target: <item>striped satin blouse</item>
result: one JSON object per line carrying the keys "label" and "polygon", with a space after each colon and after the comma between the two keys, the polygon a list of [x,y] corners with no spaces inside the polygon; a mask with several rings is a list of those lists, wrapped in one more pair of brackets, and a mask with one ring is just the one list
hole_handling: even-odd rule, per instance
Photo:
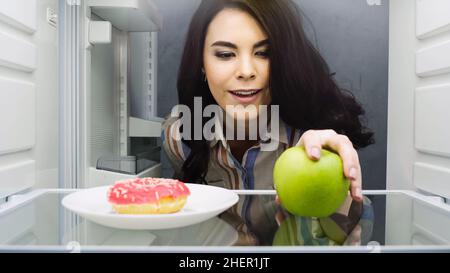
{"label": "striped satin blouse", "polygon": [[[274,164],[283,151],[290,147],[295,146],[301,136],[302,131],[289,126],[280,119],[278,139],[272,138],[273,142],[277,143],[278,147],[273,151],[265,151],[260,149],[260,144],[255,145],[246,151],[240,163],[232,154],[223,134],[220,130],[215,131],[215,139],[209,142],[210,150],[210,160],[206,177],[206,182],[210,185],[223,187],[236,190],[251,189],[260,189],[269,190],[274,189],[272,176]],[[186,145],[178,138],[181,124],[177,118],[168,117],[163,124],[162,141],[163,149],[172,165],[177,177],[180,177],[182,165],[190,153],[190,148]]]}

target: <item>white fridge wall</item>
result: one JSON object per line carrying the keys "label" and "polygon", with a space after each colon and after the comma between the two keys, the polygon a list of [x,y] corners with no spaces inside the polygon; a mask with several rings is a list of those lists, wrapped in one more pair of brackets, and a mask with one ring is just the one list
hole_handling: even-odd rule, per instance
{"label": "white fridge wall", "polygon": [[37,16],[36,8],[37,2],[36,0],[19,0],[12,2],[11,0],[10,2],[2,1],[2,4],[0,6],[0,17],[3,22],[12,25],[16,28],[25,32],[29,34],[33,34],[36,30],[37,26],[36,16]]}
{"label": "white fridge wall", "polygon": [[16,1],[1,1],[0,6],[0,195],[6,195],[32,187],[57,187],[58,151],[58,103],[57,80],[57,30],[46,22],[47,7],[57,11],[57,0],[18,0]]}
{"label": "white fridge wall", "polygon": [[[77,187],[91,187],[108,184],[123,177],[120,173],[106,172],[95,169],[97,161],[101,156],[128,156],[130,152],[130,127],[129,123],[130,115],[130,103],[129,99],[130,82],[134,79],[129,79],[130,69],[129,57],[130,51],[129,36],[130,32],[122,31],[114,24],[115,20],[112,20],[112,43],[104,45],[85,43],[81,56],[83,66],[81,70],[82,94],[85,99],[82,103],[83,117],[79,125],[82,132],[79,150],[82,158],[79,178]],[[148,74],[143,79],[150,89],[156,86],[156,67],[153,63],[157,60],[153,51],[146,54],[144,63],[149,69],[142,71],[134,71]],[[89,6],[84,6],[81,16],[84,25],[88,26],[90,21],[104,20],[96,14],[99,9],[90,9]],[[156,165],[132,177],[144,175],[153,176],[160,176],[160,165]],[[133,132],[137,133],[148,128],[148,124],[134,123],[138,128],[132,126]],[[103,4],[120,4],[121,2],[107,1]],[[153,38],[151,42],[156,45],[156,36],[152,35],[149,39]],[[150,125],[160,125],[155,122]],[[156,136],[160,137],[160,131]],[[144,70],[144,66],[139,69]]]}
{"label": "white fridge wall", "polygon": [[146,120],[151,120],[157,116],[157,81],[157,73],[157,32],[134,32],[129,34],[130,57],[130,115],[133,117]]}
{"label": "white fridge wall", "polygon": [[[86,49],[85,62],[90,64],[88,80],[86,80],[86,88],[87,100],[89,104],[87,114],[87,120],[89,121],[86,125],[88,133],[88,145],[87,149],[90,155],[89,165],[86,170],[90,167],[96,167],[98,159],[103,156],[109,157],[114,156],[127,156],[129,152],[128,123],[129,111],[129,106],[127,78],[127,70],[128,66],[127,59],[127,33],[119,30],[113,26],[112,31],[112,40],[111,44],[91,45]],[[100,18],[93,13],[90,20],[100,20]],[[92,184],[88,181],[84,186],[89,186]]]}
{"label": "white fridge wall", "polygon": [[[115,83],[116,75],[114,57],[114,43],[109,44],[95,45],[91,48],[91,91],[90,95],[91,107],[91,128],[90,149],[91,153],[90,166],[95,167],[99,157],[106,156],[119,155],[118,142],[118,135],[117,133],[119,125],[118,104],[117,100],[119,96],[118,88]],[[113,29],[113,41],[116,40],[117,30]]]}
{"label": "white fridge wall", "polygon": [[438,195],[450,198],[450,131],[450,112],[447,108],[450,104],[450,60],[448,51],[442,52],[443,48],[447,48],[450,43],[450,14],[448,10],[449,5],[447,0],[390,0],[390,47],[388,129],[387,189],[418,189]]}
{"label": "white fridge wall", "polygon": [[[450,198],[450,125],[450,112],[448,108],[450,104],[450,55],[447,48],[450,41],[450,23],[449,0],[390,0],[390,37],[388,119],[387,189],[401,189],[420,190],[444,197]],[[400,202],[393,200],[387,200],[386,209],[386,244],[393,244],[408,241],[413,245],[422,244],[450,243],[448,232],[450,223],[446,218],[419,202],[409,206],[402,207]]]}
{"label": "white fridge wall", "polygon": [[37,68],[34,74],[36,85],[36,145],[33,151],[33,155],[36,161],[36,179],[35,188],[53,188],[58,187],[58,175],[59,161],[58,154],[59,150],[58,146],[59,140],[59,102],[58,79],[58,42],[57,29],[47,22],[47,8],[52,8],[56,13],[58,10],[58,0],[37,0],[38,26],[38,30],[35,34],[35,38],[37,47]]}

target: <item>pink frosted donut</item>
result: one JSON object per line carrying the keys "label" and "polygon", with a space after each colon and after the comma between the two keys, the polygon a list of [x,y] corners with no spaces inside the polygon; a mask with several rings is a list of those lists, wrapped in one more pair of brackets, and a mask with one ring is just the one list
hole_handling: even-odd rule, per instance
{"label": "pink frosted donut", "polygon": [[116,212],[120,214],[156,214],[173,213],[182,209],[186,203],[187,198],[190,194],[189,188],[181,181],[172,179],[156,178],[139,178],[137,179],[132,179],[116,182],[109,190],[107,196],[108,200],[111,204]]}

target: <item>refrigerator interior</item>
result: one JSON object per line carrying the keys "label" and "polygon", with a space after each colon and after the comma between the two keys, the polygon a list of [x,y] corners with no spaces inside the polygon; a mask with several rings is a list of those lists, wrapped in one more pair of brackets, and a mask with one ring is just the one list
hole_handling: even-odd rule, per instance
{"label": "refrigerator interior", "polygon": [[162,22],[150,1],[94,1],[20,0],[0,5],[0,32],[2,36],[2,47],[0,51],[0,77],[2,106],[0,124],[2,140],[0,147],[0,198],[4,199],[14,193],[41,188],[60,188],[89,187],[111,183],[115,180],[139,176],[160,176],[160,137],[161,119],[156,116],[157,82],[157,32]]}
{"label": "refrigerator interior", "polygon": [[[86,1],[76,5],[63,5],[67,17],[64,21],[66,28],[60,28],[60,47],[66,51],[61,55],[60,63],[67,74],[62,81],[67,85],[62,88],[72,93],[72,97],[64,96],[62,104],[69,105],[61,111],[66,127],[76,135],[75,139],[62,135],[60,156],[61,160],[60,181],[62,187],[90,187],[110,184],[114,181],[133,177],[156,176],[160,175],[159,143],[161,120],[155,116],[156,86],[153,81],[156,81],[157,39],[158,22],[149,17],[154,15],[148,13],[152,8],[147,1],[128,1],[122,2]],[[144,104],[139,107],[142,118],[131,116],[132,108],[131,99],[136,97]],[[140,59],[133,56],[130,52],[137,52],[142,55]],[[71,48],[71,42],[75,42],[75,47]],[[142,83],[136,86],[136,82]]]}
{"label": "refrigerator interior", "polygon": [[[36,194],[34,201],[22,206],[13,214],[0,213],[0,226],[11,227],[1,232],[0,245],[8,242],[20,245],[59,244],[68,241],[55,233],[82,240],[108,241],[100,236],[105,228],[81,222],[79,218],[56,210],[55,203],[60,201],[59,197],[41,198],[33,190],[47,188],[56,189],[92,187],[110,184],[114,181],[131,177],[160,176],[160,132],[162,120],[157,117],[157,57],[158,33],[162,26],[162,20],[151,1],[78,1],[71,2],[53,0],[17,0],[6,5],[0,4],[0,136],[0,210],[10,207],[12,200],[20,201],[21,193]],[[385,209],[381,214],[383,225],[379,228],[378,241],[385,245],[450,245],[448,229],[450,219],[445,210],[438,210],[417,200],[424,198],[443,207],[447,206],[450,195],[450,127],[446,126],[450,118],[447,106],[450,101],[450,58],[450,15],[437,11],[450,9],[450,2],[443,0],[392,0],[382,2],[389,5],[389,73],[387,171],[387,190],[401,190],[414,192],[411,198],[387,198],[380,194],[375,197],[379,205]],[[135,233],[136,241],[152,243],[152,235]]]}

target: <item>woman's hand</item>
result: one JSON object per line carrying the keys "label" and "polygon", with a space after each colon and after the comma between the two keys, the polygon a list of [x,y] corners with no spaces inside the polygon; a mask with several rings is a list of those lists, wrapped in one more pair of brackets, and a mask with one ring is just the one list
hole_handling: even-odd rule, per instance
{"label": "woman's hand", "polygon": [[296,146],[304,146],[309,157],[313,160],[319,160],[322,148],[330,149],[338,153],[343,162],[344,173],[351,183],[351,195],[354,200],[360,202],[363,200],[361,191],[362,185],[362,177],[358,154],[354,148],[352,143],[347,136],[338,134],[333,130],[307,130],[302,136]]}

